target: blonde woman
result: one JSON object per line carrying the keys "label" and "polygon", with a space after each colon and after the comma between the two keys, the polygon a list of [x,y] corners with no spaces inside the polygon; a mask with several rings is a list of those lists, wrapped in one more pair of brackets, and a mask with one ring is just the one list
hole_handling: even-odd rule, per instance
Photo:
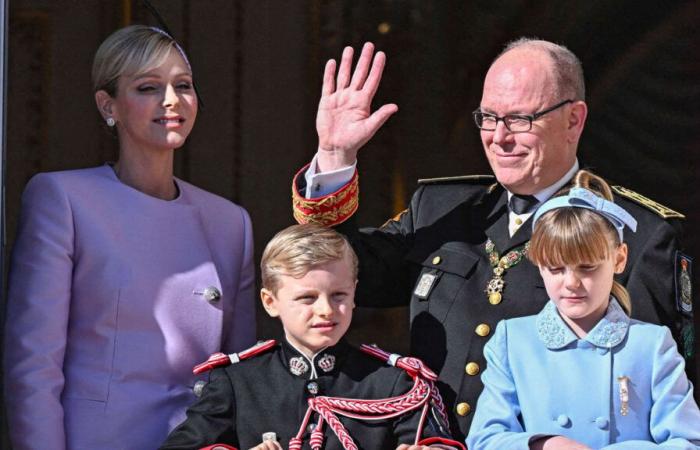
{"label": "blonde woman", "polygon": [[251,223],[244,208],[173,177],[173,153],[186,141],[198,114],[191,67],[182,48],[166,33],[150,26],[129,26],[110,35],[98,49],[92,69],[96,104],[106,124],[114,129],[119,140],[119,161],[88,169],[39,174],[29,181],[23,196],[20,226],[11,264],[5,348],[5,383],[9,428],[14,449],[74,449],[122,448],[132,450],[156,448],[174,426],[183,420],[186,407],[194,401],[192,366],[221,347],[233,352],[253,344],[255,334],[253,293],[254,277]]}

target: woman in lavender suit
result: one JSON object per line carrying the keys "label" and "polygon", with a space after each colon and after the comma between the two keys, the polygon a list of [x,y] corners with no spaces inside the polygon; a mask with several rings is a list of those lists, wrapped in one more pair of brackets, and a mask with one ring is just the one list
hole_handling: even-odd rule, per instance
{"label": "woman in lavender suit", "polygon": [[173,152],[183,145],[196,119],[197,103],[190,65],[181,47],[164,31],[146,26],[132,26],[117,31],[100,46],[92,68],[96,103],[107,125],[115,129],[120,143],[119,161],[96,168],[39,174],[30,181],[23,196],[19,231],[12,258],[5,342],[5,394],[13,449],[155,449],[184,417],[185,408],[194,401],[192,366],[220,348],[230,353],[253,344],[255,332],[253,293],[254,277],[251,223],[245,209],[173,177]]}

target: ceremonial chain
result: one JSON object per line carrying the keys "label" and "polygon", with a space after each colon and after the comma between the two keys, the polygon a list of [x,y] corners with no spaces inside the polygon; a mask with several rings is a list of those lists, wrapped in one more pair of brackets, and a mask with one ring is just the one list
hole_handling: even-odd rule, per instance
{"label": "ceremonial chain", "polygon": [[530,245],[529,241],[522,246],[515,249],[500,257],[490,237],[485,244],[485,248],[488,255],[490,264],[493,268],[493,277],[488,283],[486,291],[489,302],[493,305],[499,304],[502,300],[502,294],[505,284],[503,277],[506,270],[518,264],[526,255]]}

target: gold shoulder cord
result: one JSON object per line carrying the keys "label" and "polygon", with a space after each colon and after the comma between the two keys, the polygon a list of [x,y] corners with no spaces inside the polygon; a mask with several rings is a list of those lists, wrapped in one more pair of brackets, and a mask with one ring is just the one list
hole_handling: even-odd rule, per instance
{"label": "gold shoulder cord", "polygon": [[611,186],[611,188],[614,192],[619,195],[629,199],[649,209],[665,219],[672,218],[676,218],[685,219],[685,215],[669,208],[654,201],[636,192],[621,186]]}

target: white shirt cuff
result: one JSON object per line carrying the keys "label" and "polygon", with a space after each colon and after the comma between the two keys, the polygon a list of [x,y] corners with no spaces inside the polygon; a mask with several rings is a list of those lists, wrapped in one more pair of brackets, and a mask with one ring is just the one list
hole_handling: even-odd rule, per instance
{"label": "white shirt cuff", "polygon": [[357,160],[353,165],[332,171],[317,173],[317,155],[315,155],[312,160],[307,170],[304,175],[306,182],[305,198],[309,199],[321,197],[335,192],[349,182],[354,174],[357,164]]}

